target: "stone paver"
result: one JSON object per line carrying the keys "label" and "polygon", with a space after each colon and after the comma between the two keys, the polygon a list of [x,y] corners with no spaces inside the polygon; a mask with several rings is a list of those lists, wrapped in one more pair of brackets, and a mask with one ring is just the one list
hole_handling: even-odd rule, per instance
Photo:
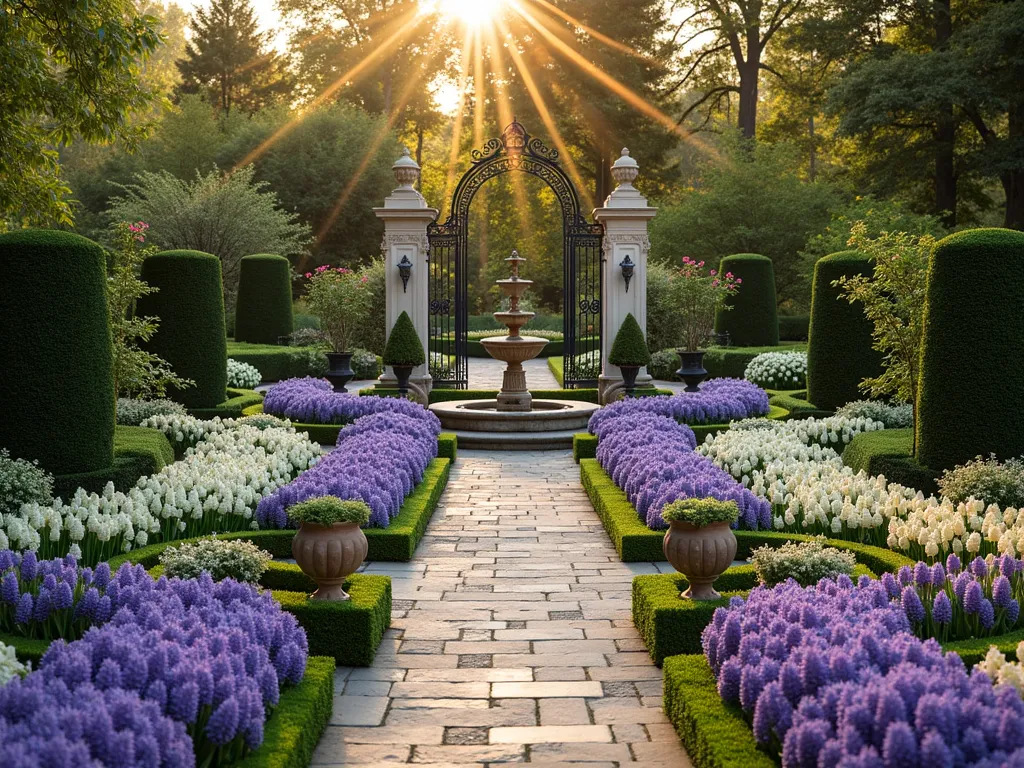
{"label": "stone paver", "polygon": [[337,670],[334,716],[314,756],[315,766],[377,766],[401,764],[455,768],[522,763],[539,766],[688,768],[691,764],[661,709],[661,671],[652,664],[630,620],[629,589],[634,573],[660,571],[659,565],[621,563],[579,483],[578,469],[567,452],[493,453],[462,451],[440,504],[412,563],[367,564],[366,572],[390,575],[394,589],[393,620],[372,668]]}
{"label": "stone paver", "polygon": [[[480,390],[487,390],[500,389],[505,363],[489,358],[469,358],[469,389]],[[524,362],[524,367],[529,388],[533,390],[559,389],[559,385],[548,367],[546,358],[539,358]],[[523,333],[528,336],[530,329],[524,328]]]}

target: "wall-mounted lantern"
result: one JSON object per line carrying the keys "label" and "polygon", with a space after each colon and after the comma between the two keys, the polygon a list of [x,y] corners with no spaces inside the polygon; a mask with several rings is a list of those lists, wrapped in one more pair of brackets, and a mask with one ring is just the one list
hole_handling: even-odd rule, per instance
{"label": "wall-mounted lantern", "polygon": [[625,283],[625,291],[628,293],[630,282],[634,274],[635,266],[636,266],[631,260],[630,256],[627,254],[624,259],[619,265],[620,266]]}
{"label": "wall-mounted lantern", "polygon": [[411,276],[411,272],[414,264],[409,260],[408,255],[403,255],[402,259],[397,265],[403,284],[403,293],[407,292],[407,287]]}

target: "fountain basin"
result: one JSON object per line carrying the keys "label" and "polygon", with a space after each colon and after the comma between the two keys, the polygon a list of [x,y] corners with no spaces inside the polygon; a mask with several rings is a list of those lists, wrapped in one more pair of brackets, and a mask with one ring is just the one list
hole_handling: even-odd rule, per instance
{"label": "fountain basin", "polygon": [[571,448],[573,435],[586,429],[591,415],[600,407],[592,403],[562,400],[534,400],[530,411],[499,411],[497,399],[436,402],[429,409],[439,417],[444,431],[456,433],[460,448],[496,450],[538,450]]}
{"label": "fountain basin", "polygon": [[525,336],[497,336],[481,339],[480,343],[492,357],[504,362],[519,363],[535,358],[548,343],[548,340],[537,337]]}

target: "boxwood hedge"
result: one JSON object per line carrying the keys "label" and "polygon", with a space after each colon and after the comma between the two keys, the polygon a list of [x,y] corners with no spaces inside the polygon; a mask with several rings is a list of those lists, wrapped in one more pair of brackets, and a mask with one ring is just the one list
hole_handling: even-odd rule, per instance
{"label": "boxwood hedge", "polygon": [[159,291],[138,299],[137,310],[140,315],[159,317],[160,328],[147,345],[149,349],[166,360],[178,375],[196,382],[193,386],[170,392],[171,397],[192,409],[214,408],[225,400],[227,380],[226,365],[226,336],[220,260],[215,256],[197,251],[175,250],[156,254],[143,262],[141,278]]}
{"label": "boxwood hedge", "polygon": [[[935,245],[929,264],[917,415],[917,459],[932,470],[943,470],[990,452],[1003,459],[1024,455],[1024,433],[1020,420],[1020,404],[1024,399],[1024,314],[1020,307],[1024,289],[1024,232],[994,228],[961,231],[945,238]],[[972,402],[984,403],[982,417],[963,407],[967,392]]]}
{"label": "boxwood hedge", "polygon": [[831,283],[841,277],[873,273],[870,258],[856,251],[845,251],[822,257],[815,265],[813,278],[807,366],[808,400],[819,408],[832,411],[845,404],[864,397],[858,385],[865,378],[881,374],[881,355],[872,348],[872,323],[865,317],[862,303],[850,304]]}
{"label": "boxwood hedge", "polygon": [[269,254],[258,254],[243,257],[240,262],[239,282],[235,313],[234,337],[237,341],[258,344],[277,344],[278,337],[290,334],[293,329],[293,318],[290,263],[285,257]]}
{"label": "boxwood hedge", "polygon": [[38,460],[42,467],[55,475],[104,471],[112,466],[115,416],[111,342],[106,295],[106,261],[102,247],[83,237],[67,232],[43,230],[22,230],[0,235],[0,261],[5,275],[0,282],[0,313],[3,319],[0,340],[0,401],[4,412],[0,420],[0,445],[9,449],[14,457]]}
{"label": "boxwood hedge", "polygon": [[777,346],[779,341],[779,327],[774,272],[771,258],[756,254],[735,254],[722,259],[719,269],[723,275],[729,272],[743,280],[736,293],[725,301],[730,310],[718,310],[715,321],[715,331],[719,333],[729,332],[731,344],[737,346]]}

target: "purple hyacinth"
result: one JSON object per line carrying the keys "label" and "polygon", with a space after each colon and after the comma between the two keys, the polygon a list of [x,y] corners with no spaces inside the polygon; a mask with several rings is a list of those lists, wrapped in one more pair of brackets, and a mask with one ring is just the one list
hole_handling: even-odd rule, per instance
{"label": "purple hyacinth", "polygon": [[979,613],[984,597],[983,591],[980,583],[972,580],[967,586],[962,601],[965,612],[972,615]]}
{"label": "purple hyacinth", "polygon": [[996,608],[1005,609],[1013,598],[1012,587],[1008,578],[1004,575],[1000,575],[995,578],[992,585],[992,599]]}
{"label": "purple hyacinth", "polygon": [[940,625],[948,625],[952,619],[952,605],[946,592],[941,591],[936,594],[933,602],[932,611],[932,617],[935,622]]}
{"label": "purple hyacinth", "polygon": [[931,584],[932,580],[931,570],[927,563],[919,562],[914,567],[913,571],[914,583],[918,586],[926,586]]}
{"label": "purple hyacinth", "polygon": [[970,563],[970,571],[979,579],[984,579],[988,574],[988,565],[985,559],[981,557],[977,557]]}
{"label": "purple hyacinth", "polygon": [[906,586],[901,593],[901,602],[908,618],[912,623],[917,624],[921,623],[925,617],[925,612],[920,598],[916,590],[913,586]]}
{"label": "purple hyacinth", "polygon": [[957,574],[961,568],[961,562],[959,558],[956,554],[951,553],[947,558],[946,563],[946,571],[951,575]]}
{"label": "purple hyacinth", "polygon": [[297,378],[280,382],[269,389],[264,400],[264,412],[301,423],[350,424],[363,417],[383,413],[399,414],[421,420],[432,428],[441,429],[437,416],[416,403],[399,398],[365,397],[344,393],[335,393],[327,380],[310,378]]}

